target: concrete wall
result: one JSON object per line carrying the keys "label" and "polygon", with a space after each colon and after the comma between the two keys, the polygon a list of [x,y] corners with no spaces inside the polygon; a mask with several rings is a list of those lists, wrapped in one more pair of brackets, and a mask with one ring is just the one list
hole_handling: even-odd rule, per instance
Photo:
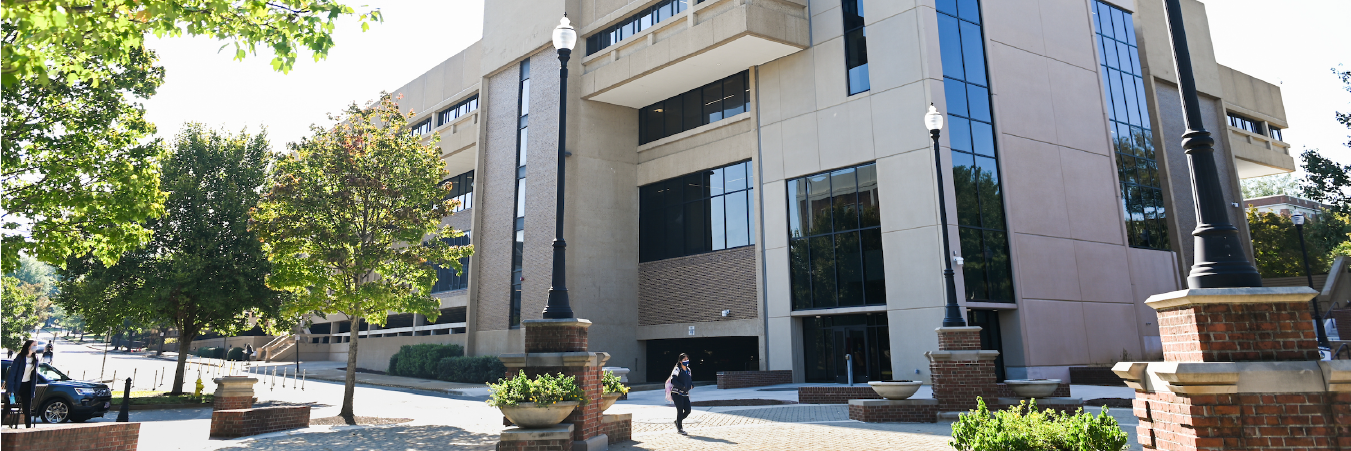
{"label": "concrete wall", "polygon": [[[380,371],[384,371],[388,369],[389,358],[399,351],[400,347],[405,345],[428,344],[455,344],[464,347],[467,342],[467,334],[453,334],[451,335],[416,336],[382,337],[371,338],[362,336],[358,343],[359,347],[357,361],[358,368]],[[335,343],[323,344],[303,343],[301,347],[301,360],[313,360],[346,361],[350,343]]]}

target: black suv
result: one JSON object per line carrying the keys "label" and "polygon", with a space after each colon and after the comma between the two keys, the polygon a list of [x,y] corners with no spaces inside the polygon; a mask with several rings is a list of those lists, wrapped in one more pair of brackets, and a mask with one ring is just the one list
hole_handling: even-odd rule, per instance
{"label": "black suv", "polygon": [[[34,416],[48,423],[59,423],[67,421],[82,422],[95,417],[102,417],[111,407],[111,391],[106,384],[73,380],[50,365],[43,363],[39,367],[34,405],[36,409]],[[2,360],[0,374],[8,375],[12,360]]]}

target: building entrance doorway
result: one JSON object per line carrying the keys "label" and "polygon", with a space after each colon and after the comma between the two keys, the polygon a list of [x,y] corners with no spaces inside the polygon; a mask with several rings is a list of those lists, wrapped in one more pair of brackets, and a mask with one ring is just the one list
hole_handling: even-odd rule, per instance
{"label": "building entrance doorway", "polygon": [[885,312],[874,314],[827,316],[803,318],[804,356],[807,382],[822,382],[849,383],[849,368],[853,368],[853,383],[892,379],[891,357]]}

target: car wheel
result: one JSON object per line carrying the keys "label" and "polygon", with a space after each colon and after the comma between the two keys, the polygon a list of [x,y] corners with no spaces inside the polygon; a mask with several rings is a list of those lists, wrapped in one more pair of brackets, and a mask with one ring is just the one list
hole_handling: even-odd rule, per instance
{"label": "car wheel", "polygon": [[47,401],[41,407],[39,411],[40,418],[47,423],[53,424],[65,422],[70,419],[70,405],[65,401],[59,398]]}

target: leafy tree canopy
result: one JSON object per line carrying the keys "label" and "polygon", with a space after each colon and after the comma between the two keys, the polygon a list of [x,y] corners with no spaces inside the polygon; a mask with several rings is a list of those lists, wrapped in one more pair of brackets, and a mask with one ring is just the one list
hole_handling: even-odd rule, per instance
{"label": "leafy tree canopy", "polygon": [[1261,197],[1282,195],[1298,197],[1303,195],[1299,179],[1288,173],[1244,179],[1240,180],[1243,199],[1253,199]]}
{"label": "leafy tree canopy", "polygon": [[[337,19],[354,13],[353,8],[332,0],[3,0],[3,85],[7,87],[25,80],[63,79],[69,82],[85,80],[96,84],[111,73],[107,68],[131,64],[130,53],[142,48],[147,33],[158,37],[205,36],[226,41],[225,47],[233,44],[237,61],[256,53],[258,46],[270,48],[275,55],[271,63],[275,70],[288,72],[296,60],[298,48],[306,48],[313,52],[316,61],[326,56],[333,43],[331,36]],[[379,10],[372,10],[359,15],[364,31],[372,21],[382,20]]]}
{"label": "leafy tree canopy", "polygon": [[[1334,161],[1324,157],[1315,149],[1306,149],[1302,156],[1304,161],[1303,168],[1307,174],[1302,186],[1305,197],[1328,205],[1330,210],[1346,215],[1351,215],[1351,165],[1341,165]],[[1351,93],[1351,71],[1338,72],[1335,68],[1333,72],[1343,81],[1343,88]],[[1335,120],[1351,130],[1351,112],[1335,112]],[[1351,139],[1344,145],[1351,149]]]}
{"label": "leafy tree canopy", "polygon": [[[381,100],[365,109],[351,104],[331,128],[313,127],[313,136],[291,146],[291,153],[276,163],[269,177],[269,191],[253,214],[254,225],[275,267],[267,283],[295,295],[283,310],[283,317],[299,317],[317,312],[346,314],[357,325],[365,318],[376,324],[383,324],[389,311],[422,313],[433,320],[438,316],[439,301],[429,296],[436,277],[435,265],[463,270],[459,260],[472,252],[470,246],[450,246],[441,240],[463,235],[441,222],[453,213],[457,201],[449,198],[451,186],[443,182],[449,176],[435,141],[427,145],[408,132],[407,117],[387,94]],[[352,419],[352,403],[359,335],[354,333],[349,344],[346,386],[341,416]]]}
{"label": "leafy tree canopy", "polygon": [[[163,167],[162,185],[169,193],[163,218],[148,221],[145,227],[155,233],[148,244],[123,255],[113,266],[91,257],[75,258],[69,264],[58,302],[68,311],[81,315],[91,330],[120,329],[125,321],[141,325],[173,324],[185,344],[207,328],[228,333],[250,327],[245,321],[247,312],[262,316],[277,315],[282,294],[266,287],[265,279],[271,268],[257,236],[247,228],[249,211],[257,205],[265,177],[269,146],[264,135],[230,134],[207,130],[198,124],[188,124],[175,139],[172,154]],[[186,353],[180,353],[172,392],[181,394]]]}
{"label": "leafy tree canopy", "polygon": [[41,321],[38,315],[40,295],[36,286],[24,283],[15,277],[5,275],[2,281],[3,285],[2,290],[3,300],[0,304],[0,347],[16,351],[22,346],[23,342],[31,337],[31,332]]}
{"label": "leafy tree canopy", "polygon": [[0,166],[3,241],[0,252],[4,273],[17,269],[19,252],[35,256],[40,261],[63,266],[67,256],[91,253],[107,264],[149,239],[149,232],[140,222],[161,214],[165,194],[160,191],[159,162],[164,153],[157,141],[144,141],[155,129],[144,118],[144,108],[132,99],[147,99],[163,81],[163,69],[154,65],[154,54],[132,49],[119,62],[91,61],[109,70],[109,77],[101,84],[56,80],[46,84],[28,80],[3,86],[3,149]]}
{"label": "leafy tree canopy", "polygon": [[[1255,208],[1248,208],[1247,215],[1254,248],[1254,261],[1263,278],[1305,276],[1304,262],[1296,229],[1290,217],[1273,213],[1260,212]],[[1309,257],[1310,273],[1315,274],[1327,274],[1335,255],[1334,250],[1348,241],[1351,225],[1346,216],[1328,212],[1309,218],[1304,225],[1304,235]]]}

